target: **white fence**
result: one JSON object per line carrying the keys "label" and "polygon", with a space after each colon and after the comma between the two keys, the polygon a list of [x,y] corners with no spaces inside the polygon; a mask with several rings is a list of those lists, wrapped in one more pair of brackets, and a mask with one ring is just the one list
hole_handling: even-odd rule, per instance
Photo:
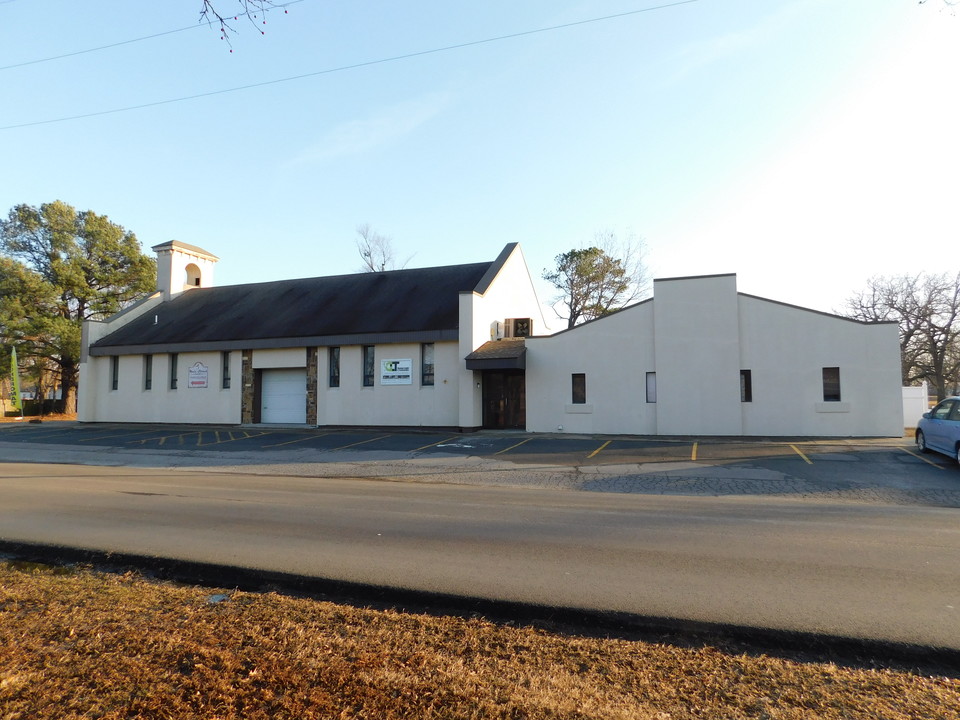
{"label": "white fence", "polygon": [[915,427],[921,416],[929,410],[928,393],[928,387],[925,381],[922,386],[916,387],[902,387],[903,406],[904,428],[911,428]]}

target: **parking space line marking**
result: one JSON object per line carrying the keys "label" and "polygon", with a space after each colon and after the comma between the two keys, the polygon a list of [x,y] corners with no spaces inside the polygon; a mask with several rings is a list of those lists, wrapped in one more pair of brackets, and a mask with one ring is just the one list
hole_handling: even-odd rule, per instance
{"label": "parking space line marking", "polygon": [[79,438],[78,442],[84,442],[118,438],[135,436],[148,434],[156,432],[156,430],[152,429],[150,430],[135,432],[131,432],[113,435],[101,436],[90,438]]}
{"label": "parking space line marking", "polygon": [[267,448],[278,447],[298,443],[325,436],[332,433],[320,433],[296,439],[268,445],[263,445],[262,448]]}
{"label": "parking space line marking", "polygon": [[904,452],[938,469],[942,470],[944,469],[943,465],[942,465],[911,451],[904,448],[901,448]]}
{"label": "parking space line marking", "polygon": [[813,464],[811,460],[795,445],[791,444],[790,447],[808,464]]}
{"label": "parking space line marking", "polygon": [[225,444],[229,442],[272,434],[272,433],[266,431],[255,434],[250,434],[245,432],[242,436],[234,437],[232,432],[228,432],[229,439],[221,440],[219,431],[215,431],[216,441],[205,443],[201,441],[202,437],[198,439],[197,447],[214,445]]}
{"label": "parking space line marking", "polygon": [[692,448],[691,457],[691,461],[696,461],[697,459],[698,442],[694,442]]}
{"label": "parking space line marking", "polygon": [[[54,437],[66,431],[61,428],[57,428],[38,431],[34,431],[34,428],[25,426],[19,426],[13,429],[20,434],[28,434],[32,440],[32,438],[43,439],[43,438]],[[70,432],[69,430],[65,432]]]}
{"label": "parking space line marking", "polygon": [[592,458],[598,454],[610,444],[613,440],[608,440],[602,445],[591,453],[587,458],[588,459]]}
{"label": "parking space line marking", "polygon": [[344,449],[367,443],[386,438],[391,437],[391,435],[386,435],[361,441],[343,446],[331,449],[332,451]]}
{"label": "parking space line marking", "polygon": [[180,444],[183,444],[183,438],[192,435],[199,435],[199,431],[193,431],[189,432],[150,438],[146,438],[139,440],[135,440],[127,441],[127,444],[133,444],[138,443],[143,445],[153,440],[158,440],[160,445],[163,445],[167,439],[178,438],[180,439]]}
{"label": "parking space line marking", "polygon": [[505,453],[528,442],[534,438],[527,438],[517,443],[500,451],[493,453],[493,455],[497,455]]}
{"label": "parking space line marking", "polygon": [[414,449],[408,452],[417,452],[448,442],[448,441],[456,439],[457,436],[453,436],[436,442]]}

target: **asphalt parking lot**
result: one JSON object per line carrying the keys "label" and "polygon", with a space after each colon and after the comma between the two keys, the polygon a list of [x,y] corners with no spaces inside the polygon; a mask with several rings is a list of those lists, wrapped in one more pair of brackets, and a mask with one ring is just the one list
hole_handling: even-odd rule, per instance
{"label": "asphalt parking lot", "polygon": [[276,453],[296,449],[308,449],[325,453],[390,451],[419,456],[452,454],[502,458],[521,463],[581,464],[594,465],[614,463],[700,461],[759,461],[776,458],[811,464],[818,459],[836,460],[836,454],[906,454],[940,469],[953,466],[949,459],[917,454],[910,439],[657,438],[628,436],[580,436],[493,432],[464,433],[446,432],[409,432],[384,430],[348,429],[257,428],[78,424],[65,421],[44,424],[12,423],[0,425],[0,442],[87,446],[131,450],[172,450]]}
{"label": "asphalt parking lot", "polygon": [[436,482],[534,486],[600,492],[700,495],[783,495],[960,508],[960,468],[948,457],[917,452],[911,438],[721,438],[549,435],[514,432],[423,432],[365,429],[330,429],[99,424],[50,422],[0,424],[0,461],[64,462],[68,463],[184,467],[319,477],[371,477]]}

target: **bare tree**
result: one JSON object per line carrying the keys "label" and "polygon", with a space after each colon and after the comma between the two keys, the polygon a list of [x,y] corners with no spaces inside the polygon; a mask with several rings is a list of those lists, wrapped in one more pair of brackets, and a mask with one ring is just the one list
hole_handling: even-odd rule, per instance
{"label": "bare tree", "polygon": [[649,275],[645,262],[645,247],[642,240],[630,234],[622,242],[612,230],[605,230],[595,233],[594,244],[589,247],[574,249],[556,256],[556,269],[543,271],[542,277],[560,291],[553,301],[553,308],[559,318],[566,319],[569,329],[579,323],[601,317],[636,300],[649,290]]}
{"label": "bare tree", "polygon": [[360,272],[382,272],[387,270],[402,269],[409,261],[410,257],[399,264],[392,243],[392,238],[379,234],[367,223],[358,226],[356,230],[359,237],[356,241],[356,245],[363,262]]}
{"label": "bare tree", "polygon": [[960,273],[953,277],[946,274],[886,277],[878,277],[870,280],[866,289],[848,299],[845,315],[865,321],[896,321],[900,330],[902,382],[907,386],[925,380],[935,389],[939,399],[943,399],[960,384]]}

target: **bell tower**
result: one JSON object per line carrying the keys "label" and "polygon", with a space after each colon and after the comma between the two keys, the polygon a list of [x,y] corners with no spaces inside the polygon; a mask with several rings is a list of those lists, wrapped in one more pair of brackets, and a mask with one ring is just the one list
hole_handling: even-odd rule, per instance
{"label": "bell tower", "polygon": [[157,289],[163,292],[165,301],[188,289],[212,287],[214,265],[220,259],[201,248],[173,240],[151,247],[157,256]]}

